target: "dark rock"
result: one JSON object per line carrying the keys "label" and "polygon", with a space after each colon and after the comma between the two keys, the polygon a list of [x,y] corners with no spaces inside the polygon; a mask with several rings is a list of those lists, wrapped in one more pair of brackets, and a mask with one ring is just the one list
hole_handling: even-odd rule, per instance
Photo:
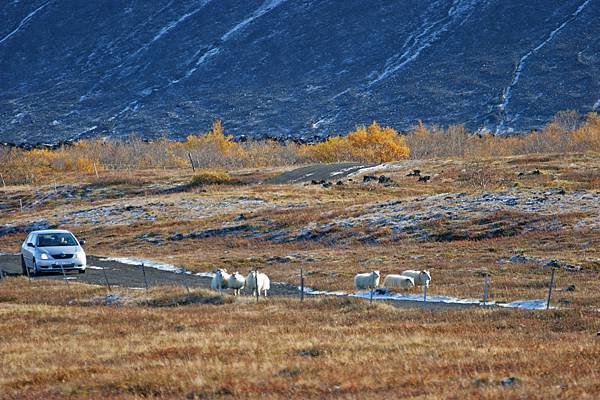
{"label": "dark rock", "polygon": [[364,176],[363,177],[363,183],[367,183],[373,181],[378,179],[374,176],[370,175],[366,175]]}
{"label": "dark rock", "polygon": [[562,289],[562,291],[569,292],[574,292],[576,290],[576,286],[573,284],[571,285],[570,285]]}
{"label": "dark rock", "polygon": [[235,216],[234,221],[243,221],[247,219],[247,217],[242,213],[240,214],[236,217]]}
{"label": "dark rock", "polygon": [[180,184],[160,191],[161,194],[166,194],[179,193],[184,192],[189,190],[191,186],[188,184]]}
{"label": "dark rock", "polygon": [[336,185],[339,186],[343,185],[343,182],[342,181],[338,181],[337,180]]}
{"label": "dark rock", "polygon": [[428,175],[423,175],[425,176],[419,176],[418,181],[421,182],[426,182],[430,180],[432,178]]}
{"label": "dark rock", "polygon": [[327,188],[331,187],[333,185],[332,182],[326,182],[322,184],[322,187]]}
{"label": "dark rock", "polygon": [[515,377],[509,377],[500,381],[500,384],[503,386],[510,386],[515,384],[518,383],[518,379]]}
{"label": "dark rock", "polygon": [[32,231],[49,229],[53,229],[57,227],[56,225],[52,224],[45,220],[41,220],[39,221],[35,221],[31,223],[26,225],[22,225],[14,226],[8,225],[0,226],[0,237],[11,234],[20,233],[28,233]]}
{"label": "dark rock", "polygon": [[379,184],[383,184],[391,182],[391,178],[387,177],[383,175],[381,175],[380,177],[379,175],[378,182]]}
{"label": "dark rock", "polygon": [[321,183],[320,182],[316,180],[311,180],[311,184],[313,185],[317,185]]}
{"label": "dark rock", "polygon": [[406,175],[406,176],[410,177],[411,176],[420,176],[421,171],[418,169],[414,169],[413,171]]}

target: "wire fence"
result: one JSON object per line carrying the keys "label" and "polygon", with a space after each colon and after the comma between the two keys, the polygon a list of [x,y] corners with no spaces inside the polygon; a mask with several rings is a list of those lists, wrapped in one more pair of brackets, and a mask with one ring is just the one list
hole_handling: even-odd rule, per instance
{"label": "wire fence", "polygon": [[[362,290],[348,291],[339,291],[315,290],[306,286],[306,276],[304,268],[300,268],[296,276],[290,278],[290,282],[276,282],[276,295],[288,297],[297,297],[300,302],[304,302],[307,295],[335,296],[344,296],[360,298],[373,302],[377,300],[421,302],[425,304],[432,303],[441,303],[467,306],[471,305],[488,306],[502,306],[519,308],[548,309],[552,307],[552,299],[556,278],[557,268],[550,268],[543,282],[537,283],[546,285],[546,294],[544,299],[520,299],[510,302],[502,302],[491,300],[490,294],[493,283],[488,272],[482,273],[480,296],[463,298],[454,297],[437,294],[432,295],[428,285],[419,285],[408,291],[394,291],[384,285],[370,284]],[[117,268],[93,267],[102,271],[96,278],[96,282],[86,282],[105,286],[109,294],[119,288],[124,286],[146,290],[159,286],[176,286],[185,288],[189,295],[191,288],[209,288],[208,280],[212,278],[208,273],[200,277],[184,270],[166,273],[162,270],[159,277],[154,270],[149,274],[151,268],[142,263],[127,269],[127,281],[125,286],[123,272]],[[247,280],[245,286],[262,290],[253,290],[251,295],[255,296],[258,302],[261,294],[266,298],[268,290],[264,290],[262,282],[259,287],[259,275],[264,275],[254,268],[249,276],[254,280],[250,286]],[[70,281],[75,279],[62,268],[59,272],[67,290],[73,290]],[[226,289],[230,289],[225,281],[219,281],[215,289],[220,295],[224,295]],[[19,274],[7,272],[4,268],[0,268],[0,283],[6,280],[6,276],[14,276]],[[24,269],[30,283],[34,277],[29,273],[29,268]]]}

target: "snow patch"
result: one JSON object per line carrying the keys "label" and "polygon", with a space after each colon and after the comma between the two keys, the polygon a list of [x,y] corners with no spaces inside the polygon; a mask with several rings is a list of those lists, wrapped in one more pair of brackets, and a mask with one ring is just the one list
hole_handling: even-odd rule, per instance
{"label": "snow patch", "polygon": [[[518,308],[532,310],[541,310],[546,309],[546,304],[547,304],[546,300],[542,299],[538,299],[536,300],[524,300],[516,301],[508,303],[496,303],[497,306],[507,308]],[[549,307],[554,309],[556,307]]]}
{"label": "snow patch", "polygon": [[432,22],[428,21],[428,15],[435,11],[441,5],[438,3],[434,3],[426,10],[423,22],[415,34],[410,35],[401,48],[402,53],[396,54],[388,59],[385,64],[384,69],[381,73],[373,72],[368,76],[373,77],[367,85],[369,87],[387,78],[418,58],[422,51],[428,48],[440,38],[442,34],[448,30],[452,24],[457,22],[460,27],[472,14],[478,5],[476,1],[465,1],[457,0],[452,5],[445,16]]}
{"label": "snow patch", "polygon": [[[496,306],[507,308],[516,308],[532,310],[541,310],[546,308],[546,301],[542,299],[536,300],[521,300],[508,303],[504,303],[488,302],[484,305],[482,301],[475,299],[463,299],[449,296],[437,295],[428,295],[426,299],[426,303],[437,303],[463,305]],[[365,299],[371,299],[371,294],[369,291],[350,293],[342,291],[331,291],[316,290],[305,286],[304,292],[309,295],[333,296],[344,297],[351,297]],[[409,301],[416,302],[423,302],[424,298],[423,294],[405,294],[388,292],[384,294],[373,293],[373,300]],[[302,290],[299,286],[297,290]]]}
{"label": "snow patch", "polygon": [[14,30],[7,34],[4,38],[0,39],[0,44],[1,44],[7,40],[15,34],[34,16],[40,11],[46,7],[47,5],[51,3],[51,1],[48,1],[27,15],[18,25]]}
{"label": "snow patch", "polygon": [[112,261],[124,264],[131,265],[141,266],[142,264],[146,267],[164,271],[178,273],[182,273],[186,272],[185,269],[177,267],[171,264],[164,263],[146,259],[133,257],[108,257],[99,259],[102,261]]}
{"label": "snow patch", "polygon": [[90,265],[89,265],[85,268],[95,270],[104,270],[104,268],[96,266]]}
{"label": "snow patch", "polygon": [[223,35],[221,38],[222,41],[226,41],[228,40],[239,31],[255,20],[259,18],[265,14],[271,11],[280,5],[286,2],[288,0],[267,0],[257,9],[252,13],[252,15],[245,19]]}
{"label": "snow patch", "polygon": [[521,57],[515,69],[510,84],[502,91],[502,102],[499,106],[499,110],[504,116],[499,125],[497,131],[502,131],[506,120],[505,112],[510,102],[512,89],[519,81],[528,58],[535,54],[553,40],[556,35],[565,27],[576,19],[578,15],[582,12],[591,0],[586,0],[564,21],[547,35],[543,41],[531,50]]}

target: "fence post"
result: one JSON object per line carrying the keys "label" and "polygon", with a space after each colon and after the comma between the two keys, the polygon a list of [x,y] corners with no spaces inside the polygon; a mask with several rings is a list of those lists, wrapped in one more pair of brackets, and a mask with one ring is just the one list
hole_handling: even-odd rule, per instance
{"label": "fence post", "polygon": [[99,178],[99,176],[97,168],[95,161],[93,164],[94,170],[96,177],[97,178]]}
{"label": "fence post", "polygon": [[70,287],[67,279],[66,274],[62,265],[62,264],[60,265],[64,280],[64,282],[65,282],[68,289],[70,289]]}
{"label": "fence post", "polygon": [[105,279],[106,284],[107,286],[108,292],[110,295],[111,291],[111,287],[107,277],[106,271],[104,267],[102,268]]}
{"label": "fence post", "polygon": [[426,303],[427,299],[427,286],[425,285],[424,284],[423,289],[424,289],[423,302]]}
{"label": "fence post", "polygon": [[23,206],[22,199],[19,199],[20,207],[20,211],[23,212]]}
{"label": "fence post", "polygon": [[547,300],[546,309],[549,309],[550,305],[552,291],[554,282],[555,272],[555,268],[552,268],[551,273],[550,283],[549,284],[549,288]]}
{"label": "fence post", "polygon": [[193,160],[190,152],[188,152],[188,155],[192,169],[195,173],[195,168]]}
{"label": "fence post", "polygon": [[488,281],[488,272],[485,272],[484,276],[484,280],[483,299],[483,305],[485,306],[487,301],[487,297]]}
{"label": "fence post", "polygon": [[188,294],[190,294],[191,293],[188,280],[188,274],[186,270],[184,268],[183,272],[184,276],[184,284]]}
{"label": "fence post", "polygon": [[142,262],[141,266],[142,268],[144,281],[145,285],[145,289],[148,290],[148,284],[146,276],[144,263]]}
{"label": "fence post", "polygon": [[6,188],[6,184],[2,174],[0,174],[0,179],[2,182],[3,187]]}
{"label": "fence post", "polygon": [[219,274],[218,285],[218,290],[220,295],[222,296],[222,284],[223,276],[221,272],[220,271],[216,272]]}
{"label": "fence post", "polygon": [[255,269],[255,280],[256,298],[257,302],[259,301],[260,291],[259,293],[258,280],[258,271],[259,270]]}
{"label": "fence post", "polygon": [[300,291],[301,289],[300,296],[300,301],[302,302],[304,299],[304,279],[303,270],[304,269],[300,268]]}

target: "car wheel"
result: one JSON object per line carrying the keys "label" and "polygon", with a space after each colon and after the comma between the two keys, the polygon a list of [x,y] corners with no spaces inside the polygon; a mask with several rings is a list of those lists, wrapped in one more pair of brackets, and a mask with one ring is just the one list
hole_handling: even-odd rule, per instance
{"label": "car wheel", "polygon": [[28,276],[28,273],[24,258],[25,257],[21,256],[22,274],[22,275],[27,276]]}
{"label": "car wheel", "polygon": [[37,276],[38,274],[37,264],[35,260],[36,259],[33,259],[32,264],[32,271],[31,275],[33,276]]}

